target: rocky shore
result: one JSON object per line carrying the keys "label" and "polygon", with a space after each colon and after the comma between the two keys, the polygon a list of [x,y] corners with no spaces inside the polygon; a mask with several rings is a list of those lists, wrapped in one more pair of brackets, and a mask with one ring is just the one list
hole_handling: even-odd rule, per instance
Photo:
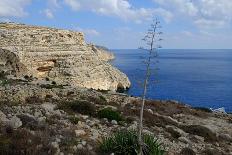
{"label": "rocky shore", "polygon": [[[61,86],[49,84],[43,85],[35,84],[31,81],[26,79],[22,81],[12,82],[0,87],[0,146],[0,153],[11,153],[26,152],[30,154],[57,154],[61,155],[66,154],[99,154],[99,142],[102,138],[111,134],[121,129],[137,129],[137,124],[141,99],[123,94],[106,91],[103,92],[90,89],[67,86]],[[195,109],[183,104],[178,103],[175,101],[146,101],[144,117],[144,132],[155,135],[164,146],[167,155],[183,155],[194,154],[217,155],[232,155],[232,115],[212,112],[200,108]],[[123,121],[110,120],[106,118],[100,118],[97,114],[100,110],[109,107],[120,113],[123,118]],[[70,109],[66,106],[71,102],[84,103],[85,107],[80,107],[81,111],[77,109]]]}

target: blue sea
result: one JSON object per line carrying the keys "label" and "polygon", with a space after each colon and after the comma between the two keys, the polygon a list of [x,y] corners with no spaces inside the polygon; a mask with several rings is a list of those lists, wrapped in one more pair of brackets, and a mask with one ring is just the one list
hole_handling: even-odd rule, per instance
{"label": "blue sea", "polygon": [[[172,100],[176,100],[194,107],[198,107],[217,108],[224,107],[227,112],[232,112],[232,50],[193,50],[185,49],[187,50],[171,49],[163,49],[158,51],[159,55],[157,59],[159,61],[152,65],[152,75],[147,94],[147,98],[151,99]],[[128,75],[132,85],[127,93],[134,96],[141,96],[142,92],[141,82],[143,82],[145,73],[145,65],[142,58],[148,54],[140,50],[121,50],[113,50],[116,57],[112,64]]]}

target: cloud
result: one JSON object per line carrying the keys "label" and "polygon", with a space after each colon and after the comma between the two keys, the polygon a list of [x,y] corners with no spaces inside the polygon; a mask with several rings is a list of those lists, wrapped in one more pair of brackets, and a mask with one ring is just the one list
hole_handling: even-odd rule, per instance
{"label": "cloud", "polygon": [[51,19],[54,18],[53,12],[49,9],[45,9],[43,12],[47,18]]}
{"label": "cloud", "polygon": [[60,6],[59,1],[57,0],[48,0],[48,5],[52,8],[59,8]]}
{"label": "cloud", "polygon": [[78,27],[73,28],[78,31],[82,32],[86,35],[91,36],[99,36],[100,34],[97,30],[93,29],[85,29]]}
{"label": "cloud", "polygon": [[210,20],[202,18],[194,21],[195,25],[196,25],[200,28],[206,29],[217,28],[224,28],[226,24],[226,21],[220,20],[221,19],[217,20]]}
{"label": "cloud", "polygon": [[220,28],[222,28],[232,23],[232,0],[152,0],[161,6],[163,8],[173,13],[175,17],[185,17],[193,21],[193,22],[197,27],[205,29]]}
{"label": "cloud", "polygon": [[91,11],[98,14],[109,16],[114,16],[119,18],[125,21],[133,21],[137,23],[141,23],[142,21],[152,19],[152,18],[154,14],[158,14],[164,17],[166,21],[169,21],[171,17],[171,13],[160,8],[136,8],[131,5],[128,0],[64,0],[66,4],[72,8],[72,10],[77,11],[85,10],[86,11]]}
{"label": "cloud", "polygon": [[32,1],[30,0],[13,0],[15,1],[9,0],[0,0],[0,17],[22,17],[26,15],[27,15],[27,14],[24,9],[26,5],[27,5]]}

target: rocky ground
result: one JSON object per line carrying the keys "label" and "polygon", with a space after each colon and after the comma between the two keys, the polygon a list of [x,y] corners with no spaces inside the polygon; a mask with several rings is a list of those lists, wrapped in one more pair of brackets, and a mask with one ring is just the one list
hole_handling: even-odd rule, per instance
{"label": "rocky ground", "polygon": [[[99,143],[104,136],[108,136],[115,131],[122,129],[137,129],[137,125],[140,103],[140,98],[130,97],[126,95],[122,94],[104,91],[98,91],[81,88],[74,88],[70,86],[63,86],[51,84],[48,80],[46,84],[35,83],[25,79],[18,81],[11,81],[11,83],[2,83],[0,89],[0,154],[55,154],[59,155],[68,154],[101,154],[98,149]],[[175,101],[147,101],[145,109],[144,118],[145,127],[144,131],[155,135],[164,146],[166,150],[166,155],[176,155],[180,154],[185,155],[199,154],[212,155],[232,155],[232,114],[215,113],[201,108],[193,108]],[[124,120],[119,122],[102,118],[97,115],[98,111],[109,106],[116,111],[120,112]],[[78,109],[73,108],[69,109],[67,105],[73,102],[84,103],[88,106],[83,106]]]}

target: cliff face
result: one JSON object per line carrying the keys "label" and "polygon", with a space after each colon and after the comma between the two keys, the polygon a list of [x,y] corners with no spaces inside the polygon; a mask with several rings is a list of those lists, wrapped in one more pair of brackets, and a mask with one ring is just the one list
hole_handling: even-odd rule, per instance
{"label": "cliff face", "polygon": [[107,62],[111,56],[104,53],[103,55],[100,50],[92,45],[85,44],[83,33],[79,32],[42,27],[10,23],[0,23],[0,48],[5,50],[1,50],[0,59],[0,68],[10,69],[12,74],[17,76],[24,75],[32,75],[38,78],[43,78],[47,77],[63,84],[67,84],[89,88],[105,90],[115,90],[119,88],[127,89],[130,85],[130,82],[126,75],[112,66]]}

